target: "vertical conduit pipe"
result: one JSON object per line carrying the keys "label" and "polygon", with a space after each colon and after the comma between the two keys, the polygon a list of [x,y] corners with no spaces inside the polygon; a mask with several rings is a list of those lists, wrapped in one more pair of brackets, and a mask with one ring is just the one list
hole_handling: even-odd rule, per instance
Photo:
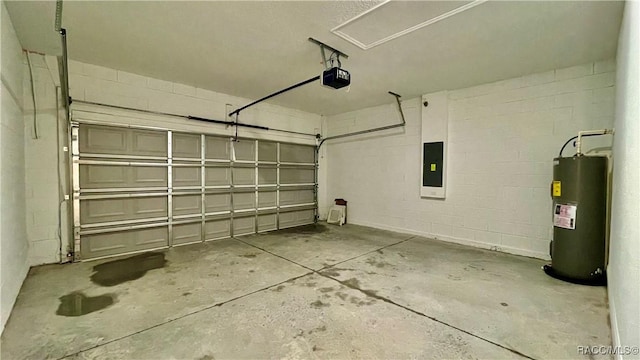
{"label": "vertical conduit pipe", "polygon": [[60,31],[62,46],[62,56],[58,58],[60,78],[62,93],[67,121],[70,121],[70,105],[71,101],[69,93],[68,61],[68,60],[66,30],[67,29],[61,28]]}

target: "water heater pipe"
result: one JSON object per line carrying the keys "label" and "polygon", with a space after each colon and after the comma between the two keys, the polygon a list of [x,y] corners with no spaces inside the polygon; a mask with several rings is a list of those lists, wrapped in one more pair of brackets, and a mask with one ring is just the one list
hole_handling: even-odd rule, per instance
{"label": "water heater pipe", "polygon": [[597,130],[579,131],[578,134],[576,142],[576,154],[579,156],[583,155],[582,154],[581,148],[582,142],[582,137],[585,136],[593,136],[610,134],[614,134],[614,130],[612,129],[600,129],[602,130]]}

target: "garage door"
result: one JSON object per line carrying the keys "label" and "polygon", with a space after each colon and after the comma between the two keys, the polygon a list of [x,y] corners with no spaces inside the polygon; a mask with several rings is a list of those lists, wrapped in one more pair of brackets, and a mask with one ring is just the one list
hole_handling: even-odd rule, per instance
{"label": "garage door", "polygon": [[309,224],[315,221],[316,158],[314,146],[249,139],[234,141],[230,138],[212,135],[121,126],[75,123],[72,125],[75,260],[90,259],[219,239]]}

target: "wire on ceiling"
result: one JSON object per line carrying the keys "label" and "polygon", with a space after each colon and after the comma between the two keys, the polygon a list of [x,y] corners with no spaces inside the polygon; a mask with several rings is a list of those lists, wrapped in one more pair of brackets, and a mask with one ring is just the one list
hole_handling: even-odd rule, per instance
{"label": "wire on ceiling", "polygon": [[26,54],[27,62],[29,70],[30,80],[30,86],[32,95],[33,111],[33,119],[34,139],[39,139],[37,124],[37,117],[36,96],[34,82],[32,64],[30,58],[30,54],[28,50],[24,50]]}

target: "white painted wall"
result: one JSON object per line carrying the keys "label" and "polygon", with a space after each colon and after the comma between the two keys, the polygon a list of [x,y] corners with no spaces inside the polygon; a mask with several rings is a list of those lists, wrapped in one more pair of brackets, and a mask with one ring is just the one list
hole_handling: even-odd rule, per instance
{"label": "white painted wall", "polygon": [[[58,219],[58,207],[65,211],[66,205],[62,196],[69,191],[61,186],[66,180],[59,181],[57,175],[57,160],[56,151],[61,151],[64,141],[58,145],[56,134],[56,112],[55,108],[57,73],[54,62],[45,60],[37,55],[32,55],[37,98],[39,139],[34,139],[31,113],[32,105],[26,101],[25,126],[27,210],[28,233],[31,246],[30,263],[34,265],[60,262],[60,247]],[[237,108],[253,101],[184,85],[155,79],[85,63],[70,61],[70,92],[73,99],[175,114],[190,115],[222,120],[226,120],[226,104],[231,104]],[[87,120],[120,123],[127,123],[190,131],[203,131],[232,136],[235,129],[176,117],[160,116],[86,105],[77,103],[73,114],[74,120]],[[273,105],[261,104],[240,113],[240,122],[307,133],[319,133],[321,128],[321,116]],[[240,128],[238,136],[311,144],[315,144],[315,138],[303,136],[251,130]],[[69,238],[64,232],[66,216],[62,216],[62,256],[66,255]],[[61,161],[63,171],[66,154],[61,153]],[[25,96],[31,96],[30,89],[25,88]],[[27,87],[29,78],[27,72],[24,78]],[[66,131],[66,125],[62,124],[61,131]]]}
{"label": "white painted wall", "polygon": [[[640,146],[640,2],[627,0],[618,44],[617,63],[616,115],[615,122],[616,132],[613,151],[615,158],[613,180],[612,211],[609,264],[608,269],[610,311],[614,345],[640,347]],[[624,356],[624,359],[640,359],[640,355]]]}
{"label": "white painted wall", "polygon": [[9,317],[19,291],[29,269],[27,260],[28,244],[26,235],[25,216],[25,193],[24,140],[23,111],[22,62],[23,58],[22,49],[3,1],[1,7],[1,72],[2,89],[0,97],[1,105],[0,144],[0,230],[1,275],[0,331],[4,330],[5,325]]}
{"label": "white painted wall", "polygon": [[[421,235],[513,253],[548,259],[548,248],[552,232],[549,188],[552,177],[552,161],[565,141],[580,130],[613,127],[615,60],[607,60],[507,80],[464,89],[449,91],[449,133],[447,183],[447,196],[445,200],[420,198],[421,166],[420,161],[421,105],[419,97],[403,102],[407,123],[406,128],[328,142],[320,152],[327,162],[328,193],[323,204],[322,213],[335,197],[348,199],[348,222]],[[398,122],[398,115],[390,97],[389,104],[328,117],[326,134],[332,135]],[[585,141],[586,149],[611,145],[612,140],[591,138]],[[572,155],[571,149],[567,149],[564,155]]]}

